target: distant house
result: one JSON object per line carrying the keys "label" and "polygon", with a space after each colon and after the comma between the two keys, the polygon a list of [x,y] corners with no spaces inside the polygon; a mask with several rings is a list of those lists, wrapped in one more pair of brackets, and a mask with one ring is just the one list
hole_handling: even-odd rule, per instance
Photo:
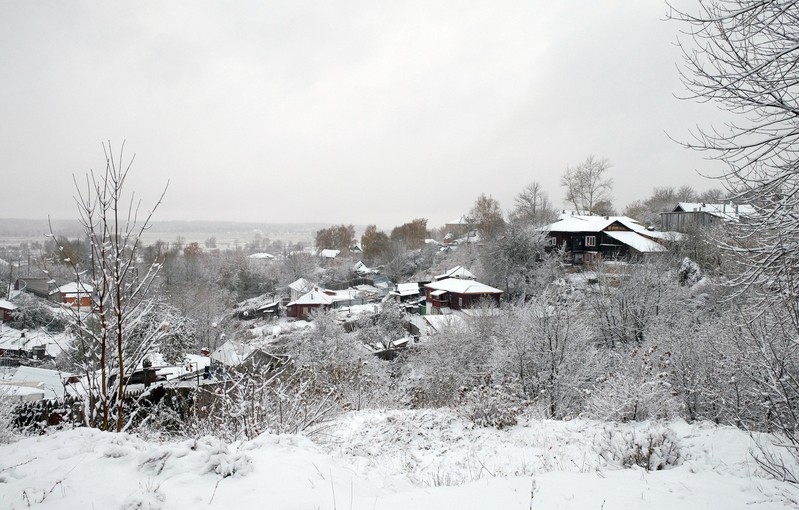
{"label": "distant house", "polygon": [[324,249],[320,250],[319,255],[322,259],[330,260],[331,259],[335,259],[341,252],[340,250],[328,249]]}
{"label": "distant house", "polygon": [[459,218],[451,220],[445,223],[444,232],[446,238],[453,239],[466,235],[469,232],[471,224],[466,214],[459,217]]}
{"label": "distant house", "polygon": [[271,254],[264,252],[260,252],[258,253],[254,253],[248,256],[249,259],[253,260],[270,261],[275,259],[275,256]]}
{"label": "distant house", "polygon": [[629,217],[621,216],[586,216],[572,215],[562,219],[545,227],[548,232],[548,243],[551,248],[563,248],[569,261],[574,264],[590,264],[612,259],[624,259],[634,256],[668,251],[664,244],[673,238],[667,233],[650,230]]}
{"label": "distant house", "polygon": [[288,285],[291,301],[294,301],[298,299],[303,295],[314,289],[314,284],[304,278],[300,278]]}
{"label": "distant house", "polygon": [[316,310],[323,310],[331,308],[333,301],[333,297],[318,289],[314,289],[295,300],[287,304],[287,316],[289,317],[305,319],[309,318],[312,312]]}
{"label": "distant house", "polygon": [[490,300],[498,304],[503,291],[473,280],[453,278],[442,279],[425,285],[427,306],[428,313],[446,313],[452,310],[460,310],[474,307],[484,300]]}
{"label": "distant house", "polygon": [[672,211],[661,213],[661,228],[665,231],[684,232],[696,227],[710,227],[725,222],[737,222],[744,221],[755,212],[754,207],[748,204],[721,203],[723,204],[691,203],[680,202]]}
{"label": "distant house", "polygon": [[67,380],[71,378],[69,374],[53,370],[25,366],[7,367],[0,368],[0,388],[0,392],[16,387],[27,389],[23,392],[14,392],[14,396],[20,400],[63,399],[67,391]]}
{"label": "distant house", "polygon": [[55,283],[48,277],[37,277],[25,276],[27,277],[18,278],[14,285],[14,290],[22,292],[27,292],[42,298],[49,299],[51,283]]}
{"label": "distant house", "polygon": [[404,302],[419,299],[421,294],[421,290],[418,283],[401,283],[396,285],[395,290],[391,291],[389,294],[399,299],[400,302]]}
{"label": "distant house", "polygon": [[462,266],[458,265],[450,269],[443,274],[435,276],[434,279],[435,281],[442,280],[448,278],[455,278],[462,279],[475,280],[476,276],[468,270]]}
{"label": "distant house", "polygon": [[0,300],[0,322],[9,322],[13,320],[13,313],[18,307],[9,301],[5,300]]}
{"label": "distant house", "polygon": [[51,300],[54,296],[58,296],[56,300],[71,306],[87,307],[92,306],[92,297],[94,290],[93,286],[83,283],[71,282],[61,286],[57,289],[51,292]]}

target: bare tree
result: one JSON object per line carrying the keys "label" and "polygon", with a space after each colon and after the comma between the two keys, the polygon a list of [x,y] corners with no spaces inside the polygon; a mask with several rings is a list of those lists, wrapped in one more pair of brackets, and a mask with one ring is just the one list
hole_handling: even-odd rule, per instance
{"label": "bare tree", "polygon": [[470,225],[479,232],[481,239],[493,239],[502,233],[505,227],[505,222],[502,210],[498,201],[492,197],[482,194],[477,199],[474,204],[468,215],[467,220]]}
{"label": "bare tree", "polygon": [[[754,205],[755,212],[733,231],[725,247],[736,255],[739,265],[732,283],[739,285],[738,300],[751,299],[743,310],[742,331],[746,333],[747,343],[758,346],[748,364],[758,368],[756,375],[768,421],[784,435],[779,440],[796,460],[799,455],[799,439],[795,434],[799,412],[798,384],[799,330],[799,259],[796,255],[799,251],[799,154],[796,143],[799,136],[799,89],[799,2],[791,0],[700,0],[697,14],[675,11],[672,16],[681,21],[685,29],[681,41],[685,65],[682,77],[694,100],[715,102],[743,120],[717,128],[697,129],[686,146],[705,152],[728,165],[722,179],[735,198],[744,198]],[[774,475],[799,484],[799,475],[784,472],[783,467],[765,459]],[[785,306],[779,316],[770,316],[779,305]]]}
{"label": "bare tree", "polygon": [[581,213],[588,214],[594,213],[594,209],[598,204],[603,203],[606,210],[610,203],[613,180],[607,177],[607,173],[612,166],[606,158],[597,158],[590,154],[584,161],[575,167],[567,167],[561,179],[561,185],[566,191],[565,200]]}
{"label": "bare tree", "polygon": [[539,182],[535,181],[527,185],[516,197],[514,202],[515,206],[510,218],[518,221],[535,226],[539,226],[553,222],[557,218],[557,214],[550,200],[548,195]]}
{"label": "bare tree", "polygon": [[721,2],[699,1],[699,14],[676,12],[672,16],[683,22],[685,36],[681,40],[685,63],[682,77],[693,98],[700,101],[713,101],[729,111],[742,114],[741,123],[729,123],[723,129],[710,127],[695,130],[686,146],[707,152],[714,158],[725,162],[729,166],[723,177],[728,189],[734,191],[734,197],[744,197],[756,206],[756,213],[740,231],[737,237],[747,239],[747,247],[737,250],[749,260],[740,283],[757,284],[777,278],[794,280],[796,263],[793,256],[799,248],[795,233],[799,228],[799,161],[796,145],[799,134],[797,84],[799,80],[799,3],[787,0],[733,0]]}
{"label": "bare tree", "polygon": [[[89,407],[86,421],[107,431],[113,426],[120,432],[125,424],[125,390],[131,373],[169,329],[159,327],[151,328],[144,334],[139,327],[155,305],[146,297],[160,266],[154,262],[141,273],[136,266],[137,254],[144,231],[149,227],[153,213],[160,203],[166,191],[166,187],[152,209],[139,219],[140,203],[132,194],[128,200],[124,193],[124,185],[135,156],[125,163],[124,142],[115,158],[110,142],[103,145],[106,162],[105,170],[101,173],[89,172],[82,184],[75,176],[76,202],[84,235],[88,238],[91,249],[91,263],[85,270],[77,263],[65,258],[72,269],[79,289],[84,289],[91,297],[91,309],[87,312],[80,306],[71,308],[71,324],[81,346],[76,352],[82,357],[74,361],[82,366],[88,381]],[[138,327],[140,334],[132,334]]]}

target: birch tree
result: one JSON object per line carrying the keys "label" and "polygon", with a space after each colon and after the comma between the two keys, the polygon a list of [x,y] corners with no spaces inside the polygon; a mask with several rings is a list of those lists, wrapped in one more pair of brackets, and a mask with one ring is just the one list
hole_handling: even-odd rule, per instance
{"label": "birch tree", "polygon": [[70,308],[72,329],[77,337],[79,359],[74,360],[82,369],[86,377],[88,398],[86,412],[86,423],[107,430],[122,431],[126,423],[125,394],[130,375],[162,337],[169,334],[168,327],[144,328],[140,327],[155,305],[146,297],[160,266],[156,261],[140,271],[136,263],[143,233],[150,225],[153,213],[160,204],[166,191],[166,186],[152,209],[145,213],[140,212],[141,203],[134,194],[126,195],[125,184],[135,156],[125,159],[124,142],[115,156],[110,142],[104,145],[105,169],[100,172],[89,171],[82,180],[73,175],[76,191],[75,199],[83,232],[90,244],[90,263],[86,268],[66,258],[80,287],[88,288],[86,281],[92,287],[90,307],[74,307]]}

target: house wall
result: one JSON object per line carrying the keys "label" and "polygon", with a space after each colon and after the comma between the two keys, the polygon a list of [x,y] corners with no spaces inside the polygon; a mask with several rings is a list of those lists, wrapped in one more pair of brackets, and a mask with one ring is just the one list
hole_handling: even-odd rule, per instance
{"label": "house wall", "polygon": [[4,322],[8,322],[13,320],[13,318],[12,311],[7,309],[1,308],[0,309],[0,321]]}
{"label": "house wall", "polygon": [[311,313],[315,310],[319,308],[330,308],[326,306],[323,307],[321,304],[309,304],[305,305],[293,305],[287,308],[287,316],[300,319],[306,319],[310,317]]}
{"label": "house wall", "polygon": [[677,212],[669,212],[661,213],[661,230],[665,231],[680,232],[685,232],[696,227],[708,227],[717,224],[721,219],[705,211],[679,211]]}
{"label": "house wall", "polygon": [[[578,232],[574,233],[553,232],[549,235],[555,239],[555,245],[549,249],[566,247],[567,257],[572,264],[595,264],[606,260],[625,258],[630,255],[630,248],[602,232]],[[586,238],[590,236],[594,236],[595,242],[593,246],[586,245]],[[617,228],[616,230],[627,230]]]}
{"label": "house wall", "polygon": [[63,295],[62,302],[71,306],[89,307],[92,306],[92,297],[85,294],[81,294],[79,304],[78,301],[78,295],[67,294],[69,295]]}

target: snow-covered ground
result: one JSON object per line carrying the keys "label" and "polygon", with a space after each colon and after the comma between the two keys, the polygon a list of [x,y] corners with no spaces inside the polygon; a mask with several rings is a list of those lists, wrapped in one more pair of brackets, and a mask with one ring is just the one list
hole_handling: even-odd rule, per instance
{"label": "snow-covered ground", "polygon": [[650,424],[609,424],[579,420],[564,422],[534,420],[503,430],[475,427],[450,411],[366,411],[343,414],[313,438],[264,434],[252,441],[227,445],[210,437],[160,443],[126,435],[79,429],[24,440],[0,447],[0,508],[75,508],[174,509],[207,508],[236,509],[261,508],[292,509],[642,509],[795,509],[799,493],[789,485],[763,477],[751,456],[752,440],[746,433],[727,427],[679,422],[668,423],[679,446],[680,465],[659,472],[623,467],[599,455],[606,438],[645,434]]}

